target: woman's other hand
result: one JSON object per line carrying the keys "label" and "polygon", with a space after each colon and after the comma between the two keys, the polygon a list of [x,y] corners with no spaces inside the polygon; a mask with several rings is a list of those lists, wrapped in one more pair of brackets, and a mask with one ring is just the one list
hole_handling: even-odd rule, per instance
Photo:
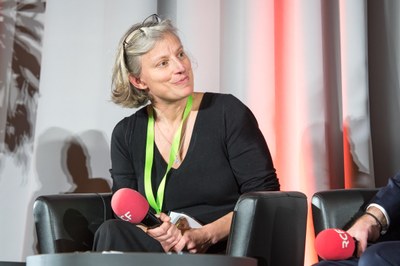
{"label": "woman's other hand", "polygon": [[182,236],[181,232],[174,224],[170,222],[170,217],[164,213],[159,213],[159,219],[163,222],[160,226],[147,230],[147,234],[159,241],[165,252],[173,251],[178,252],[182,251],[185,246],[185,242],[181,241],[182,240]]}

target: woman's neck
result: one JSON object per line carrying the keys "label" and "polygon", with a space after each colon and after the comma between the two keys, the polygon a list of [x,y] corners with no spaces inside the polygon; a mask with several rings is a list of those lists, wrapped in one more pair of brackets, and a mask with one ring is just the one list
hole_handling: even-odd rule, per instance
{"label": "woman's neck", "polygon": [[181,121],[186,106],[187,98],[184,99],[178,102],[166,104],[154,104],[152,105],[154,110],[155,110],[155,121],[161,123],[166,124],[171,126],[175,125]]}

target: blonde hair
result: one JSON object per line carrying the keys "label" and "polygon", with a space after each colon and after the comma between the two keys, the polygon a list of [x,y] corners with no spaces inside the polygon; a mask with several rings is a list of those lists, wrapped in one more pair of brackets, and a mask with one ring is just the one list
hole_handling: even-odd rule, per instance
{"label": "blonde hair", "polygon": [[[139,77],[141,73],[141,56],[145,54],[151,50],[159,40],[160,40],[167,34],[173,34],[180,40],[179,36],[177,34],[177,30],[172,24],[171,20],[161,20],[146,22],[147,18],[144,22],[133,25],[124,35],[121,39],[119,43],[112,75],[112,93],[111,97],[113,102],[124,107],[135,108],[145,105],[151,98],[147,90],[141,90],[132,85],[129,80],[129,75],[133,75],[135,77]],[[157,20],[159,16],[151,15],[156,16]]]}

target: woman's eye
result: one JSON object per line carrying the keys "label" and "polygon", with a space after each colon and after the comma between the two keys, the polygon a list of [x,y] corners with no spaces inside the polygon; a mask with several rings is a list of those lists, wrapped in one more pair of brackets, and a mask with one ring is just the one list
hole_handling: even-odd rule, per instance
{"label": "woman's eye", "polygon": [[160,67],[164,67],[168,65],[168,62],[166,61],[162,61],[156,66]]}
{"label": "woman's eye", "polygon": [[185,57],[185,53],[183,51],[179,53],[178,56],[180,58],[184,58]]}

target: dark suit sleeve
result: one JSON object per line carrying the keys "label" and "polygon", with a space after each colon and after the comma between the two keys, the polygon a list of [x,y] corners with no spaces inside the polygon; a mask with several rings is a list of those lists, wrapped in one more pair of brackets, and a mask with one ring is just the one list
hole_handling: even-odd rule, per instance
{"label": "dark suit sleeve", "polygon": [[376,203],[383,207],[386,211],[390,219],[390,224],[399,224],[400,220],[400,173],[397,173],[396,175],[388,180],[388,184],[386,186],[381,188],[373,199],[371,203]]}

